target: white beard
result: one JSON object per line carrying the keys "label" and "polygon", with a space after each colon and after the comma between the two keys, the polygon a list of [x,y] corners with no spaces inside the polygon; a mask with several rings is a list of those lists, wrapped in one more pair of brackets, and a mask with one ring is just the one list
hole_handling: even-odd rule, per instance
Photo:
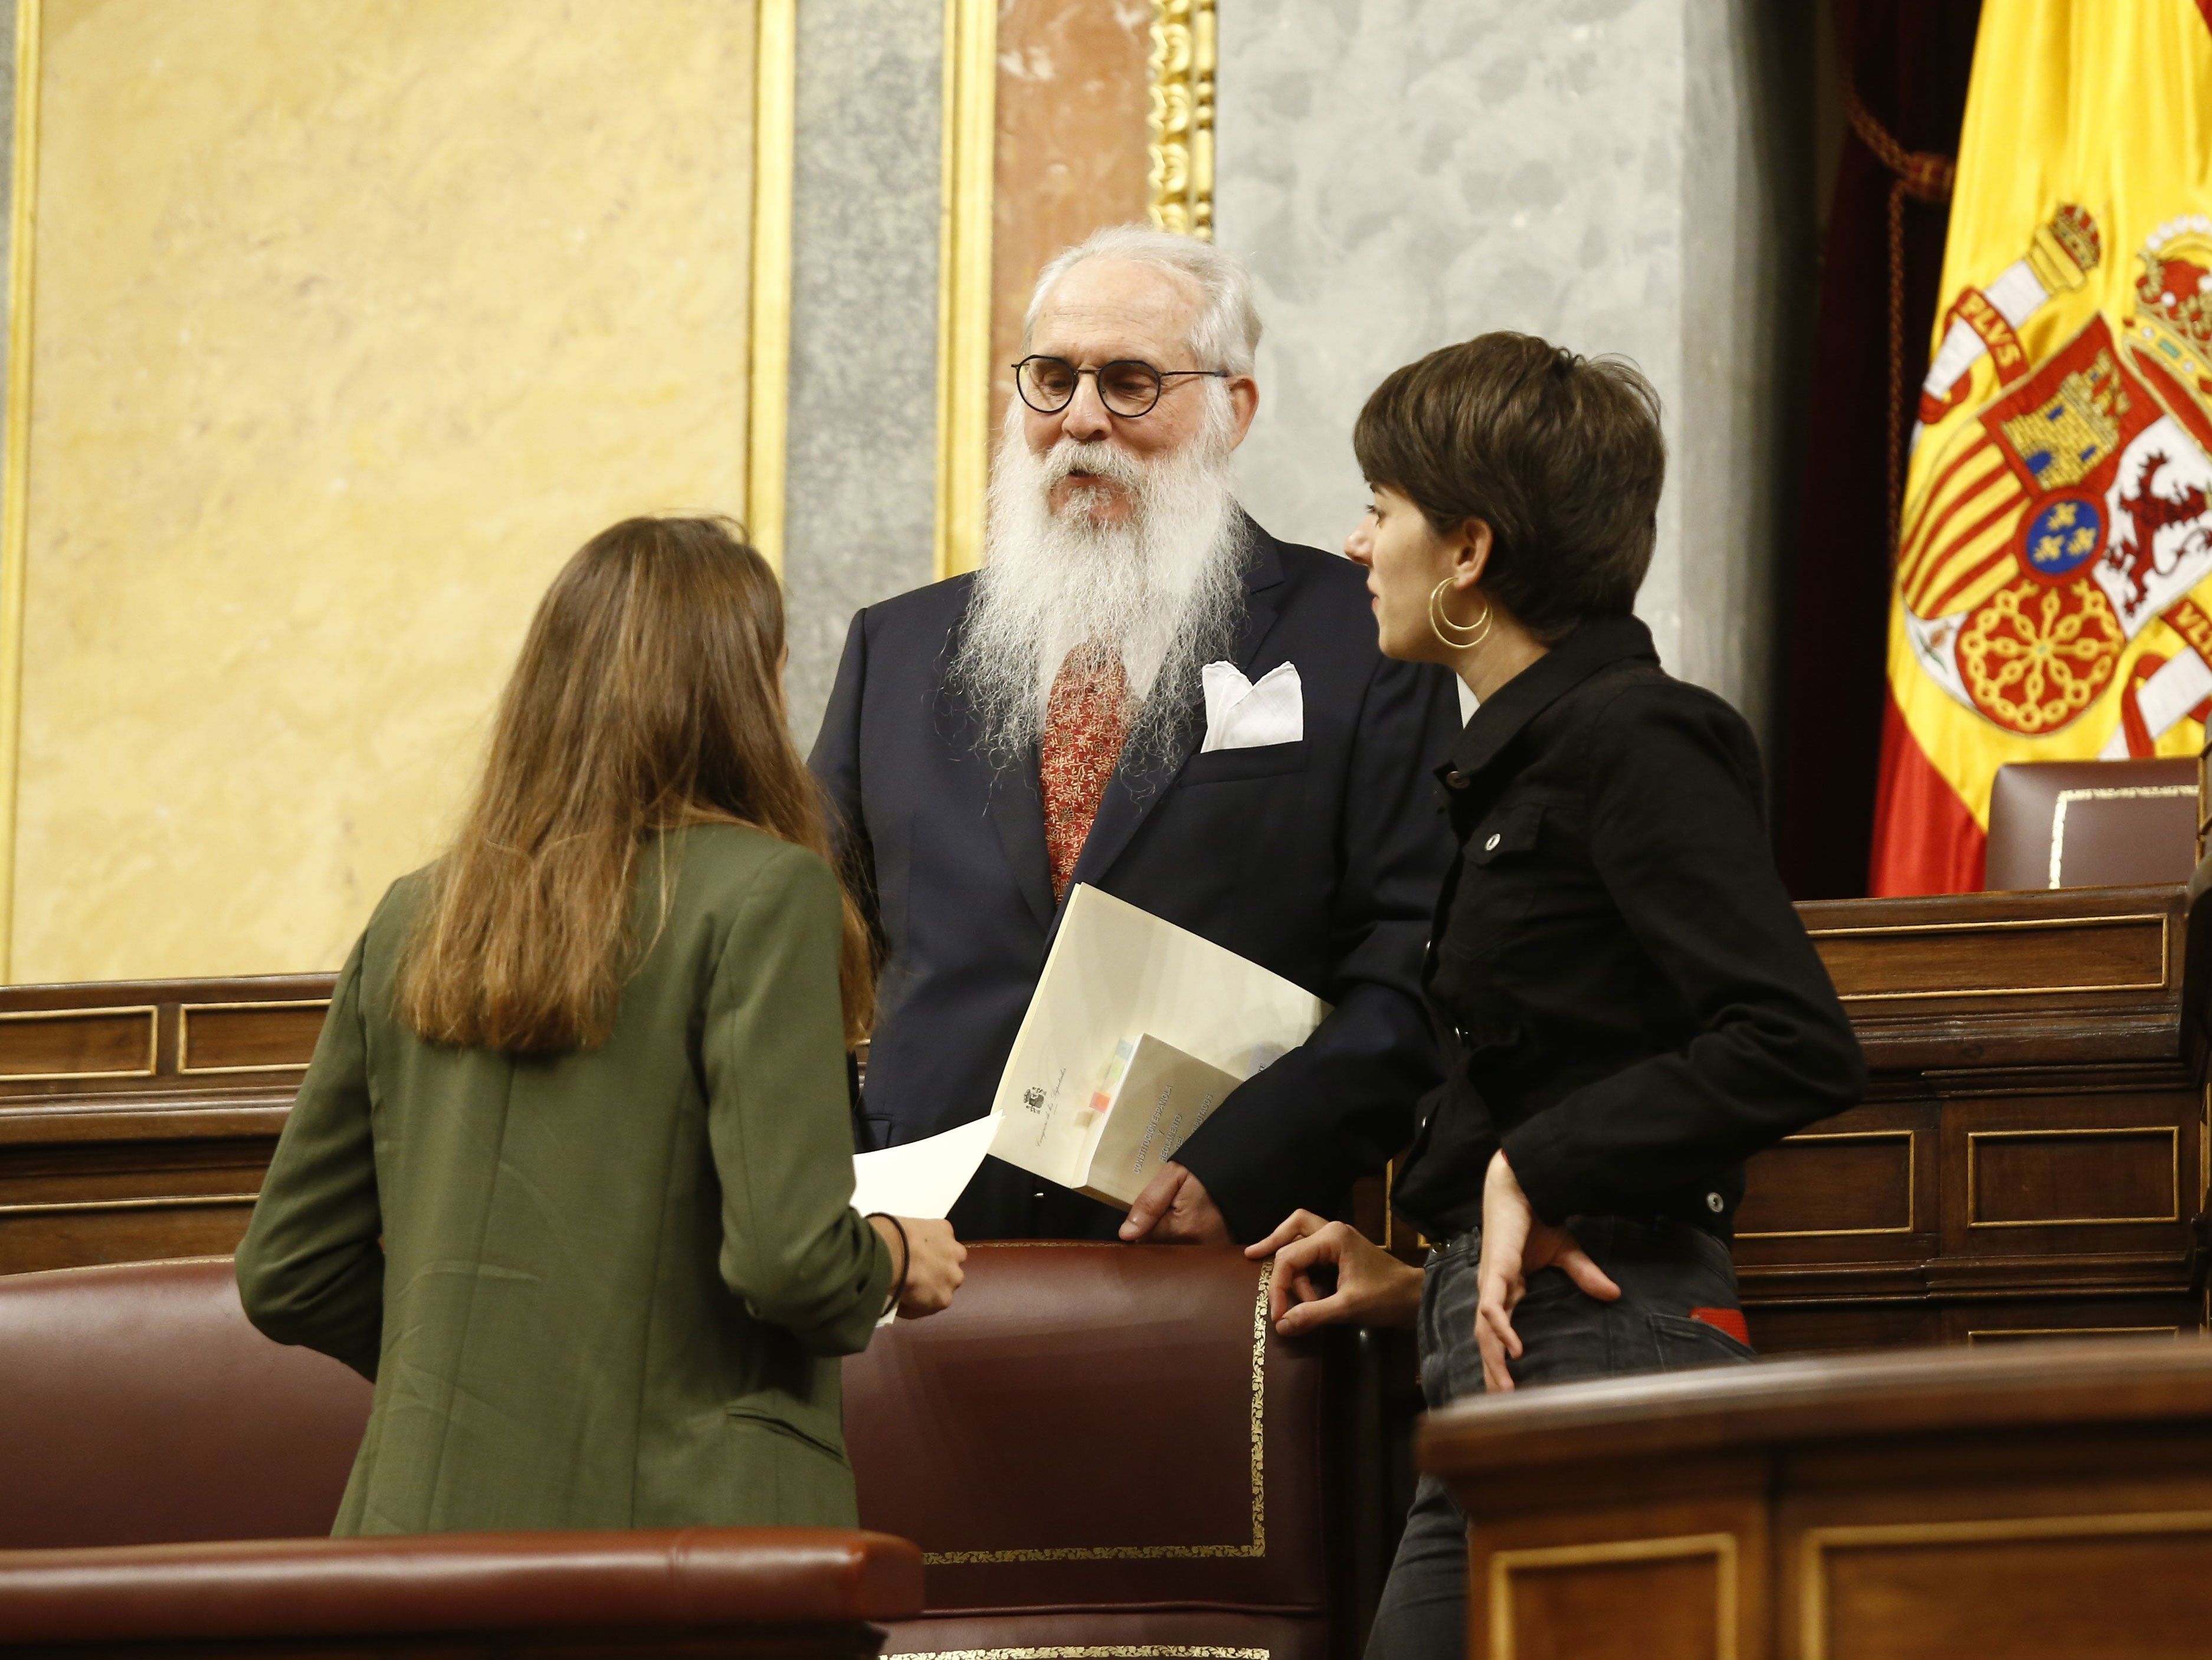
{"label": "white beard", "polygon": [[[1019,405],[1010,410],[989,483],[985,562],[973,589],[950,679],[979,722],[981,751],[997,765],[1025,757],[1040,738],[1052,683],[1070,651],[1091,646],[1121,661],[1132,708],[1126,753],[1139,764],[1163,757],[1172,745],[1179,708],[1195,696],[1201,665],[1232,655],[1243,611],[1244,523],[1231,496],[1230,418],[1225,399],[1210,405],[1206,424],[1180,453],[1144,463],[1108,446],[1065,441],[1041,456],[1026,444]],[[1083,491],[1056,515],[1048,503],[1052,487],[1078,469],[1115,481],[1133,497],[1127,520],[1103,527],[1092,522]]]}

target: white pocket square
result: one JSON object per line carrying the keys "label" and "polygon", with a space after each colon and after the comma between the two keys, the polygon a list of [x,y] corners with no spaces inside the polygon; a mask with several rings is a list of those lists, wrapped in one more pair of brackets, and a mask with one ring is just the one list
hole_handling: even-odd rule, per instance
{"label": "white pocket square", "polygon": [[1265,673],[1256,684],[1249,681],[1231,662],[1218,661],[1205,665],[1200,673],[1206,709],[1206,729],[1200,752],[1266,746],[1303,740],[1302,685],[1297,667],[1287,661]]}

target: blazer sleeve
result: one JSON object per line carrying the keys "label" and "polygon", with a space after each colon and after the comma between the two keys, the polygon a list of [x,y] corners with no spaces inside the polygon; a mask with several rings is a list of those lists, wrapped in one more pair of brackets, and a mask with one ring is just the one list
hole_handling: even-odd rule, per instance
{"label": "blazer sleeve", "polygon": [[736,916],[713,976],[702,1039],[710,1144],[722,1191],[721,1277],[758,1318],[789,1330],[811,1353],[854,1353],[866,1347],[892,1281],[892,1256],[872,1227],[850,1207],[854,1184],[838,970],[842,911],[840,889],[828,868],[810,853],[790,847],[763,866]]}
{"label": "blazer sleeve", "polygon": [[1416,1104],[1440,1078],[1434,1037],[1419,987],[1419,970],[1437,894],[1455,848],[1437,800],[1431,772],[1459,730],[1454,681],[1437,668],[1378,660],[1358,712],[1341,806],[1336,887],[1327,901],[1334,968],[1325,994],[1333,1010],[1310,1038],[1235,1091],[1176,1155],[1204,1183],[1237,1240],[1261,1238],[1295,1208],[1335,1209],[1353,1179],[1376,1171],[1413,1137]]}
{"label": "blazer sleeve", "polygon": [[860,726],[867,666],[866,611],[861,611],[853,617],[833,685],[808,763],[830,811],[832,836],[840,860],[866,903],[873,897],[872,854],[866,835],[860,776]]}
{"label": "blazer sleeve", "polygon": [[1624,924],[1695,1024],[1687,1042],[1573,1091],[1503,1136],[1505,1154],[1537,1214],[1554,1225],[1574,1214],[1636,1210],[1656,1195],[1708,1183],[1787,1134],[1857,1103],[1866,1085],[1865,1058],[1826,973],[1777,873],[1761,812],[1755,744],[1733,709],[1699,689],[1671,681],[1620,693],[1593,717],[1588,808],[1591,859]]}
{"label": "blazer sleeve", "polygon": [[241,1302],[250,1321],[270,1339],[326,1353],[374,1381],[380,1347],[385,1268],[361,989],[366,937],[356,945],[337,979],[331,1006],[234,1261]]}

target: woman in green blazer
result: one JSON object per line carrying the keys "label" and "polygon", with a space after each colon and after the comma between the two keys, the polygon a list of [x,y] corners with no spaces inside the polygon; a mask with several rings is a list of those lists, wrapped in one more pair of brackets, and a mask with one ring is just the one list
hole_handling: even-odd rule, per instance
{"label": "woman in green blazer", "polygon": [[781,602],[766,563],[713,520],[635,520],[603,532],[571,560],[540,607],[501,710],[482,787],[451,849],[387,892],[341,972],[328,1018],[236,1261],[245,1310],[267,1335],[327,1352],[375,1381],[374,1406],[334,1530],[340,1534],[700,1524],[854,1524],[855,1494],[842,1444],[838,1357],[861,1349],[890,1301],[911,1316],[943,1308],[959,1282],[962,1252],[945,1224],[855,1214],[845,1051],[869,1017],[868,943],[830,866],[822,812],[783,721]]}

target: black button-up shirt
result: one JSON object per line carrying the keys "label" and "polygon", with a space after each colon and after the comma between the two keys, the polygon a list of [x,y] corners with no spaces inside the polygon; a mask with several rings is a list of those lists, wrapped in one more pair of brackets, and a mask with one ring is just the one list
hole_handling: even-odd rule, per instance
{"label": "black button-up shirt", "polygon": [[1671,1216],[1729,1237],[1748,1155],[1862,1098],[1865,1061],[1833,988],[1777,874],[1763,823],[1761,770],[1752,733],[1724,700],[1663,672],[1644,625],[1632,617],[1590,620],[1480,706],[1438,775],[1461,854],[1441,893],[1423,978],[1449,1065],[1447,1080],[1425,1101],[1420,1129],[1395,1190],[1398,1207],[1433,1236],[1451,1235],[1479,1223],[1485,1170],[1500,1145],[1538,1215],[1556,1225],[1573,1215]]}

